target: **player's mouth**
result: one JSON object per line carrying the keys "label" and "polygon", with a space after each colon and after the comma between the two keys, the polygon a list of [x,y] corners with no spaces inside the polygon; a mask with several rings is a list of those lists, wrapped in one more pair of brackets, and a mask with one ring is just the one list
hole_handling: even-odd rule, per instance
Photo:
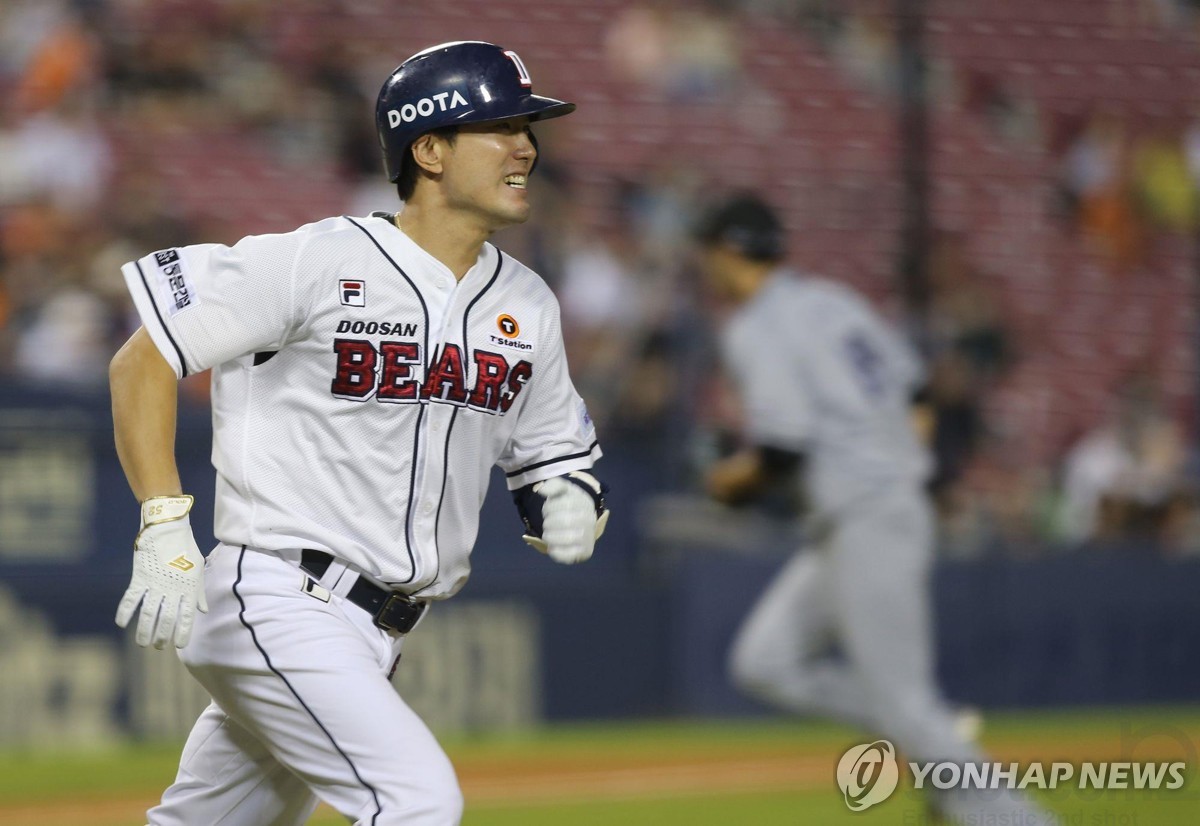
{"label": "player's mouth", "polygon": [[510,187],[521,190],[525,190],[527,185],[527,175],[521,174],[512,174],[506,176],[504,179],[504,183]]}

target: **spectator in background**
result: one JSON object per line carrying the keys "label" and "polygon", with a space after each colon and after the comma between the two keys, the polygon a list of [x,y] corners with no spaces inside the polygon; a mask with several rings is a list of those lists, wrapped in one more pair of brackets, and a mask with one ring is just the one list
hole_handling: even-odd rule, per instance
{"label": "spectator in background", "polygon": [[1003,301],[984,275],[969,262],[966,236],[959,232],[943,231],[934,236],[929,265],[930,299],[927,323],[930,367],[929,400],[934,419],[932,443],[937,469],[931,485],[941,516],[948,519],[962,500],[954,490],[970,463],[986,431],[981,405],[989,389],[1008,367],[1011,359],[1011,337],[1003,317]]}
{"label": "spectator in background", "polygon": [[112,166],[111,150],[108,141],[92,116],[90,103],[78,96],[69,96],[60,105],[21,117],[10,111],[0,127],[0,207],[40,200],[48,201],[58,210],[79,214],[93,210],[99,203],[108,181]]}
{"label": "spectator in background", "polygon": [[1172,232],[1187,232],[1197,225],[1196,185],[1189,172],[1183,137],[1170,123],[1160,123],[1137,142],[1133,155],[1134,184],[1140,210],[1150,224],[1156,228]]}
{"label": "spectator in background", "polygon": [[971,263],[965,234],[954,231],[941,231],[934,235],[929,265],[930,281],[929,334],[934,355],[951,351],[965,359],[974,383],[982,385],[998,377],[1010,363],[1012,344],[1004,317],[1005,310],[1002,296],[990,278]]}
{"label": "spectator in background", "polygon": [[1191,499],[1185,476],[1187,453],[1182,429],[1162,407],[1154,380],[1148,373],[1138,372],[1121,384],[1114,399],[1114,410],[1109,420],[1081,438],[1070,450],[1063,463],[1064,534],[1072,542],[1110,542],[1148,539],[1171,544],[1191,542],[1184,530]]}
{"label": "spectator in background", "polygon": [[99,48],[82,24],[62,3],[50,2],[39,8],[27,5],[17,7],[9,17],[31,40],[11,66],[11,90],[0,101],[0,207],[35,201],[48,201],[58,210],[83,214],[97,207],[111,171],[111,149],[95,117],[100,61]]}
{"label": "spectator in background", "polygon": [[1192,185],[1194,198],[1200,198],[1200,112],[1198,112],[1184,131],[1182,142],[1187,167]]}
{"label": "spectator in background", "polygon": [[100,296],[79,286],[55,291],[48,301],[38,307],[31,323],[18,339],[14,361],[15,371],[33,381],[51,383],[58,387],[102,388],[112,350],[113,331],[108,308]]}
{"label": "spectator in background", "polygon": [[741,61],[735,26],[719,2],[687,4],[665,0],[654,0],[625,8],[616,15],[606,34],[605,49],[614,73],[618,78],[657,90],[673,100],[683,102],[700,102],[721,98],[736,86],[741,76]]}
{"label": "spectator in background", "polygon": [[1062,178],[1063,193],[1071,216],[1078,229],[1098,243],[1115,273],[1123,273],[1140,260],[1144,251],[1145,239],[1135,201],[1131,165],[1131,140],[1125,119],[1113,113],[1101,111],[1094,114],[1069,148],[1064,159]]}
{"label": "spectator in background", "polygon": [[637,279],[636,250],[629,235],[615,228],[602,225],[590,228],[577,228],[564,258],[561,278],[557,290],[563,314],[571,331],[568,353],[572,365],[588,376],[606,376],[626,360],[626,346],[634,330],[642,325],[644,304],[639,298],[641,286]]}

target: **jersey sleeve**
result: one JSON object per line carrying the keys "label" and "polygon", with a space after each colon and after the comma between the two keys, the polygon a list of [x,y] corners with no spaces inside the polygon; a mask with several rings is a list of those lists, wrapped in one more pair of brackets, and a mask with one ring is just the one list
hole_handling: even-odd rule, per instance
{"label": "jersey sleeve", "polygon": [[292,327],[295,308],[295,268],[300,240],[298,234],[249,236],[232,246],[205,244],[161,250],[124,265],[121,270],[144,327],[180,378],[251,353],[280,348]]}
{"label": "jersey sleeve", "polygon": [[575,389],[569,375],[557,302],[551,297],[547,330],[543,337],[548,354],[538,365],[518,413],[518,422],[498,464],[505,471],[508,490],[515,490],[529,484],[573,471],[590,468],[602,456],[594,426],[584,402]]}
{"label": "jersey sleeve", "polygon": [[775,335],[787,327],[769,323],[757,323],[754,317],[746,316],[726,330],[722,343],[722,351],[726,374],[731,377],[742,400],[745,434],[754,444],[800,452],[811,437],[814,419],[814,400],[799,349],[801,343],[787,334],[780,338]]}
{"label": "jersey sleeve", "polygon": [[928,380],[926,368],[914,345],[896,329],[881,320],[882,336],[886,342],[892,365],[893,372],[898,381],[905,390],[908,397],[921,388]]}

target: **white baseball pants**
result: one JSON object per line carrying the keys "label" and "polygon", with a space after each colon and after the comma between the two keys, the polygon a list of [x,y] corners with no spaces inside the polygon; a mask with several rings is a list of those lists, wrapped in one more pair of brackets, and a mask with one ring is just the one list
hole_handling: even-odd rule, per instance
{"label": "white baseball pants", "polygon": [[322,589],[309,589],[296,561],[271,552],[219,545],[205,563],[209,613],[198,614],[192,640],[179,656],[214,699],[193,728],[183,752],[177,778],[148,816],[151,826],[302,826],[321,799],[358,826],[456,826],[461,820],[463,802],[452,765],[428,728],[398,695],[388,681],[403,640],[375,627],[367,612]]}

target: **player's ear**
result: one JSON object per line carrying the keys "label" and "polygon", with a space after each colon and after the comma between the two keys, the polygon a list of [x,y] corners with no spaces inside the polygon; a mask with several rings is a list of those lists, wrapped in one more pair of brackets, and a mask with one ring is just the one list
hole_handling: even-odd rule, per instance
{"label": "player's ear", "polygon": [[444,154],[449,145],[447,141],[434,133],[425,133],[417,138],[412,144],[411,151],[414,160],[420,168],[432,174],[440,174],[443,170]]}

